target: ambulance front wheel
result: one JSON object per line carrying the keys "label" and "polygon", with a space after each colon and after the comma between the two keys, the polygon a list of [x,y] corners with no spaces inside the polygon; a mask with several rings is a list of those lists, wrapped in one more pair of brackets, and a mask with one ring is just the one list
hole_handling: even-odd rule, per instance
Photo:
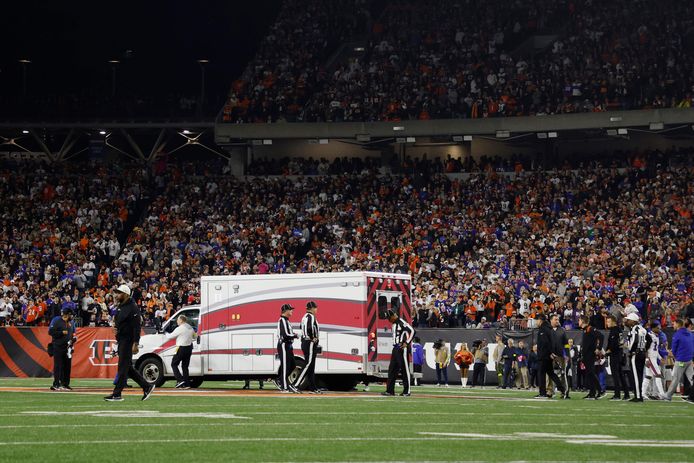
{"label": "ambulance front wheel", "polygon": [[194,377],[190,379],[190,385],[192,388],[196,388],[200,387],[203,382],[203,378],[201,377]]}
{"label": "ambulance front wheel", "polygon": [[148,383],[156,385],[157,387],[161,387],[165,381],[163,365],[160,359],[153,357],[145,358],[140,364],[139,369],[140,374]]}

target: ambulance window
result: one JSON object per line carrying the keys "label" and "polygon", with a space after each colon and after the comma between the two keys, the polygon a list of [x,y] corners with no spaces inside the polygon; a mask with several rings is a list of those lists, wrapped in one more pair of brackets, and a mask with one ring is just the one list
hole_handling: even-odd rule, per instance
{"label": "ambulance window", "polygon": [[400,312],[400,308],[401,302],[399,297],[397,296],[391,298],[391,308],[395,313],[399,314]]}
{"label": "ambulance window", "polygon": [[379,296],[377,301],[378,305],[378,315],[379,319],[387,319],[388,301],[386,296],[380,295],[382,296]]}
{"label": "ambulance window", "polygon": [[169,323],[166,328],[166,332],[170,333],[174,331],[177,326],[177,320],[180,315],[185,315],[187,319],[187,323],[196,331],[197,331],[199,315],[199,310],[188,310],[182,312],[178,315],[169,321]]}

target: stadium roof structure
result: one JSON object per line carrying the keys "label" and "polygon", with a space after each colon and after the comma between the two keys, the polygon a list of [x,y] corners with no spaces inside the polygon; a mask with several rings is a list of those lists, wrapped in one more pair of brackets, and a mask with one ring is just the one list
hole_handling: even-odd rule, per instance
{"label": "stadium roof structure", "polygon": [[499,118],[473,119],[417,120],[391,122],[297,123],[228,124],[218,121],[215,125],[215,141],[219,146],[248,143],[257,140],[330,139],[353,140],[357,142],[367,143],[380,139],[406,140],[413,137],[446,137],[452,141],[461,141],[468,137],[482,136],[509,140],[539,134],[538,139],[544,134],[550,138],[566,134],[579,132],[583,136],[625,135],[629,130],[644,131],[654,134],[671,132],[684,129],[694,136],[694,109],[659,109],[655,110],[640,110]]}
{"label": "stadium roof structure", "polygon": [[96,152],[111,151],[116,152],[132,160],[147,163],[153,162],[159,153],[165,152],[169,154],[192,147],[196,147],[228,159],[229,155],[214,144],[214,121],[203,122],[173,121],[156,121],[144,122],[101,120],[93,120],[81,122],[0,122],[0,153],[16,157],[42,158],[50,162],[64,161],[89,151]]}

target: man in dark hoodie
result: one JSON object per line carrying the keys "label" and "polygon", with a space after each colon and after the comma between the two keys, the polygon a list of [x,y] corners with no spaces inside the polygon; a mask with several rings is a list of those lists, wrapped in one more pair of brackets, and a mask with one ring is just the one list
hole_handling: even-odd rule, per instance
{"label": "man in dark hoodie", "polygon": [[[548,398],[546,386],[547,386],[546,376],[549,376],[553,383],[560,387],[562,383],[560,379],[555,373],[553,363],[555,355],[553,352],[553,340],[554,336],[553,331],[550,325],[547,321],[545,315],[540,315],[535,319],[538,325],[537,344],[538,368],[538,375],[539,393],[535,398],[540,399],[544,399]],[[562,397],[566,396],[567,390],[561,390]]]}
{"label": "man in dark hoodie", "polygon": [[114,318],[114,329],[118,346],[118,371],[114,389],[112,394],[103,398],[107,401],[122,401],[121,391],[125,388],[128,377],[132,378],[143,390],[143,401],[149,398],[156,385],[147,383],[137,370],[133,367],[132,356],[138,352],[141,327],[141,318],[139,309],[131,297],[131,289],[123,283],[114,292],[114,296],[118,304],[117,312]]}

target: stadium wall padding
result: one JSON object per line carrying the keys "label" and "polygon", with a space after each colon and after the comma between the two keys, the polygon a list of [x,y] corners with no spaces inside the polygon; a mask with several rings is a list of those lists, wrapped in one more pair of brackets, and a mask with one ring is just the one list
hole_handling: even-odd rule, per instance
{"label": "stadium wall padding", "polygon": [[[47,345],[51,340],[47,327],[6,327],[0,329],[0,377],[52,377],[53,359],[47,354]],[[77,341],[72,361],[72,378],[114,378],[117,370],[117,358],[111,359],[109,355],[111,347],[116,343],[111,328],[93,328],[78,328],[76,332]]]}

